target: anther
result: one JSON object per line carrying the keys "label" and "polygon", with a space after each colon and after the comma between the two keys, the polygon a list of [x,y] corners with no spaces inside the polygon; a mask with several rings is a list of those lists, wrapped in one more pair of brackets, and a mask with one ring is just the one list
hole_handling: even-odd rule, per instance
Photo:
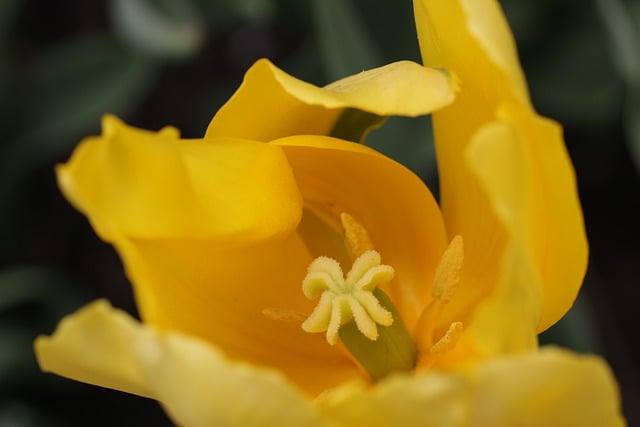
{"label": "anther", "polygon": [[345,236],[345,244],[350,256],[353,261],[367,251],[373,250],[373,245],[366,229],[350,215],[346,213],[342,213],[340,217]]}
{"label": "anther", "polygon": [[457,235],[452,240],[448,247],[443,254],[435,272],[432,286],[431,293],[435,300],[442,304],[448,303],[455,293],[458,287],[460,280],[460,275],[464,259],[464,254],[463,241],[461,236]]}
{"label": "anther", "polygon": [[461,336],[463,331],[463,327],[462,322],[453,322],[445,333],[430,349],[430,353],[436,355],[443,354],[449,351],[454,348]]}
{"label": "anther", "polygon": [[431,292],[433,299],[430,303],[423,311],[418,320],[416,331],[416,340],[421,350],[426,351],[439,343],[434,344],[434,331],[437,320],[444,305],[448,303],[454,295],[459,285],[460,281],[461,272],[464,260],[464,251],[463,240],[461,236],[457,235],[452,240],[447,248],[444,252],[436,269],[432,283]]}

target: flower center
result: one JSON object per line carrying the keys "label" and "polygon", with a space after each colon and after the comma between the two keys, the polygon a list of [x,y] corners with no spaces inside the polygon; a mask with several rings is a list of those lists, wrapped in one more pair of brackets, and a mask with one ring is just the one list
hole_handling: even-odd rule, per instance
{"label": "flower center", "polygon": [[434,340],[434,329],[442,307],[450,301],[458,286],[463,260],[463,246],[461,236],[456,236],[445,251],[435,272],[431,290],[432,299],[422,312],[412,336],[407,330],[398,311],[390,299],[379,287],[391,281],[395,273],[393,267],[382,264],[381,255],[374,249],[366,229],[351,216],[343,212],[341,216],[346,248],[354,262],[346,277],[338,261],[325,256],[318,257],[309,265],[307,274],[302,283],[302,291],[309,300],[319,298],[317,305],[302,325],[303,330],[310,333],[326,332],[326,339],[330,345],[335,345],[340,337],[341,342],[373,380],[378,380],[395,371],[408,371],[433,365],[437,359],[455,347],[463,331],[462,322],[453,322],[442,336]]}
{"label": "flower center", "polygon": [[366,230],[350,215],[342,213],[341,220],[345,233],[346,248],[354,262],[346,277],[338,262],[328,257],[317,257],[310,265],[302,284],[303,292],[307,298],[313,299],[320,295],[319,302],[311,314],[302,324],[303,330],[311,333],[326,332],[326,340],[333,346],[339,338],[346,348],[373,379],[377,380],[394,371],[410,371],[416,366],[417,349],[396,308],[386,294],[378,287],[387,283],[393,279],[395,272],[391,266],[382,264],[380,254],[374,250]]}

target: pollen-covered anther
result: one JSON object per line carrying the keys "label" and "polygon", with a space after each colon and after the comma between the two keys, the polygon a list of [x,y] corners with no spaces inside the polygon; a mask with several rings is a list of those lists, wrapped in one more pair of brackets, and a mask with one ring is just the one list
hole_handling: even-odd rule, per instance
{"label": "pollen-covered anther", "polygon": [[[426,306],[419,318],[416,329],[416,339],[421,350],[428,351],[439,343],[434,344],[435,339],[434,332],[438,319],[443,308],[453,297],[459,286],[464,259],[464,251],[463,240],[461,236],[456,235],[452,240],[442,255],[439,263],[435,271],[432,283],[431,290],[432,301]],[[451,333],[455,332],[451,329]]]}
{"label": "pollen-covered anther", "polygon": [[461,236],[457,235],[452,240],[442,256],[440,262],[437,267],[434,276],[431,293],[437,303],[445,304],[449,302],[455,293],[458,287],[460,281],[460,277],[464,259],[463,241]]}
{"label": "pollen-covered anther", "polygon": [[337,342],[340,327],[354,320],[359,331],[369,339],[375,341],[378,337],[377,325],[390,326],[393,322],[393,317],[390,311],[384,308],[372,293],[377,287],[390,281],[394,275],[393,267],[381,263],[381,258],[379,253],[373,250],[367,250],[355,260],[351,269],[345,278],[342,270],[337,261],[327,257],[319,257],[310,264],[307,275],[304,279],[302,285],[303,292],[307,298],[312,299],[320,294],[320,300],[310,316],[303,322],[302,327],[306,332],[314,333],[326,331],[327,341],[332,345]]}
{"label": "pollen-covered anther", "polygon": [[343,212],[340,216],[341,223],[344,230],[345,242],[346,247],[352,260],[355,260],[365,252],[369,250],[373,250],[373,245],[366,228],[353,217],[350,214]]}
{"label": "pollen-covered anther", "polygon": [[463,326],[462,322],[453,322],[445,333],[436,343],[431,346],[430,351],[431,354],[437,355],[446,353],[451,350],[455,347],[462,334],[463,330]]}

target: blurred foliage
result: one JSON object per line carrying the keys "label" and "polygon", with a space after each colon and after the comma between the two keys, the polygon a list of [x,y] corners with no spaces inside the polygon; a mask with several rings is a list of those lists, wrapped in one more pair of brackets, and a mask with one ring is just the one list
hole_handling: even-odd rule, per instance
{"label": "blurred foliage", "polygon": [[[420,60],[409,0],[393,4],[382,0],[105,0],[1,0],[0,5],[0,321],[0,426],[168,424],[156,404],[39,373],[30,346],[36,334],[50,332],[62,316],[94,298],[107,297],[119,306],[134,310],[131,294],[114,251],[99,242],[83,218],[71,209],[55,189],[53,164],[64,160],[82,137],[99,131],[100,117],[109,111],[136,125],[153,129],[175,124],[188,137],[201,135],[214,112],[236,88],[246,67],[264,55],[294,75],[321,85],[355,72],[400,59]],[[576,162],[592,245],[592,269],[617,272],[626,265],[637,265],[636,239],[638,205],[625,202],[638,199],[638,175],[630,169],[630,155],[640,169],[640,0],[502,0],[503,5],[514,30],[535,105],[544,114],[564,123],[570,150]],[[614,280],[607,285],[592,280],[593,297],[581,297],[568,317],[542,337],[545,342],[555,342],[583,351],[602,351],[615,361],[630,357],[624,339],[632,334],[618,327],[634,323],[627,301],[639,297],[615,286]],[[372,132],[366,142],[410,167],[437,192],[437,174],[429,120],[390,118],[381,129]],[[620,220],[621,234],[607,240],[608,210],[632,212]],[[620,336],[618,353],[606,353],[611,337]],[[622,308],[612,314],[607,302]],[[605,192],[611,202],[601,207]],[[619,148],[626,143],[630,151]]]}

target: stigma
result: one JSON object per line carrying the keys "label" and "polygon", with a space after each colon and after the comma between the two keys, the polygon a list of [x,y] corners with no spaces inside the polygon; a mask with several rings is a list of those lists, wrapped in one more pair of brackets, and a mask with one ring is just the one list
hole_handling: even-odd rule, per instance
{"label": "stigma", "polygon": [[304,331],[312,333],[326,332],[326,338],[329,344],[334,345],[337,341],[340,328],[345,325],[354,322],[359,332],[370,340],[375,341],[379,338],[378,325],[389,326],[393,324],[394,318],[391,312],[382,306],[374,294],[377,287],[387,283],[393,279],[395,272],[391,266],[382,264],[380,254],[374,250],[366,250],[356,258],[346,278],[338,262],[331,258],[323,256],[315,259],[308,268],[308,272],[302,283],[302,289],[305,296],[309,299],[313,299],[320,295],[319,301],[315,308],[301,326]]}

